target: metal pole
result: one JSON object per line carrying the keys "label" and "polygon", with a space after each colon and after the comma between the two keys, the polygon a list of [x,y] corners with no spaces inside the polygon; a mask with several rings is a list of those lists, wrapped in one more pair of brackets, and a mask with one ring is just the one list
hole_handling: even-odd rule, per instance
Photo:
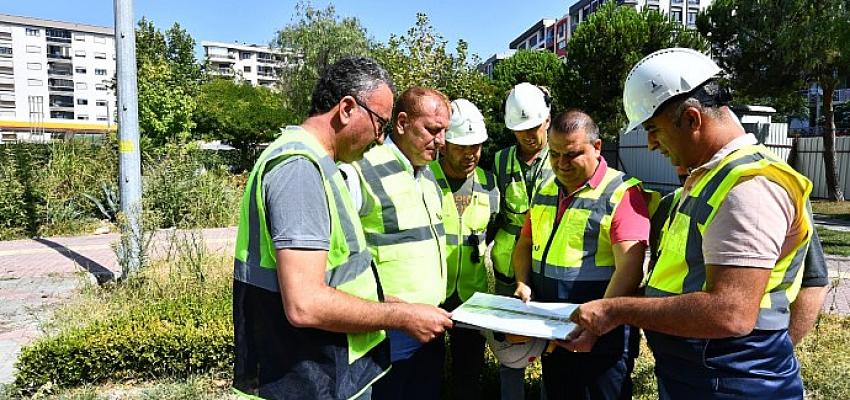
{"label": "metal pole", "polygon": [[121,232],[125,239],[122,243],[122,279],[139,271],[141,264],[141,221],[142,202],[140,154],[139,143],[138,100],[135,31],[135,23],[133,17],[132,0],[114,0],[115,24],[115,37],[117,61],[117,76],[119,160],[119,182],[122,211],[126,220]]}

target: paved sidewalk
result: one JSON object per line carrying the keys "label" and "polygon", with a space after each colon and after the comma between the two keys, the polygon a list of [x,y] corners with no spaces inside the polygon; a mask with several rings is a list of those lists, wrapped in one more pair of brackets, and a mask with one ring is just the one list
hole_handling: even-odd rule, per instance
{"label": "paved sidewalk", "polygon": [[819,214],[813,214],[813,217],[815,225],[824,228],[828,229],[841,231],[846,232],[850,232],[850,221],[842,219],[832,218],[827,215]]}
{"label": "paved sidewalk", "polygon": [[[106,280],[121,273],[112,245],[119,240],[119,234],[108,234],[91,236],[31,239],[0,242],[0,384],[12,382],[13,378],[13,366],[21,347],[31,342],[41,334],[39,322],[49,317],[52,307],[68,299],[84,284],[96,280]],[[235,242],[236,228],[221,228],[202,230],[204,240],[211,251],[231,252]],[[169,236],[185,233],[165,230],[155,234],[150,250],[154,258],[166,255]]]}

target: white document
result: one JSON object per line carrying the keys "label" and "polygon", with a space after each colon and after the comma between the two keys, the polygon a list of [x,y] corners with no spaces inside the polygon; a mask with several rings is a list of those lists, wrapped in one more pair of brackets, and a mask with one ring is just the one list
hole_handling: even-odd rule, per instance
{"label": "white document", "polygon": [[503,296],[482,293],[478,292],[452,312],[452,319],[459,325],[482,330],[489,330],[524,336],[563,340],[577,325],[571,322],[569,318],[578,305],[569,303],[546,303],[534,302],[524,303],[519,299]]}

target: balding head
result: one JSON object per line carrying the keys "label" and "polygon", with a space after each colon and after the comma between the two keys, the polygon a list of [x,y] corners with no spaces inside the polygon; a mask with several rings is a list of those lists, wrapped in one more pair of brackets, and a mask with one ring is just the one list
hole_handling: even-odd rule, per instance
{"label": "balding head", "polygon": [[395,107],[392,140],[411,163],[415,167],[421,167],[436,159],[438,150],[445,143],[445,134],[449,124],[450,110],[448,98],[438,90],[420,87],[413,87],[406,90],[400,95]]}

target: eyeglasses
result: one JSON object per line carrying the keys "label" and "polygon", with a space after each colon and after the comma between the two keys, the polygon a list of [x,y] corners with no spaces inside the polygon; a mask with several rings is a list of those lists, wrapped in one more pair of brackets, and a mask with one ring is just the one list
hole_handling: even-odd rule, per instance
{"label": "eyeglasses", "polygon": [[371,115],[369,116],[377,119],[378,125],[378,131],[383,135],[385,129],[389,122],[388,119],[383,118],[377,113],[372,110],[362,101],[356,98],[355,97],[355,102],[361,107],[367,111]]}

